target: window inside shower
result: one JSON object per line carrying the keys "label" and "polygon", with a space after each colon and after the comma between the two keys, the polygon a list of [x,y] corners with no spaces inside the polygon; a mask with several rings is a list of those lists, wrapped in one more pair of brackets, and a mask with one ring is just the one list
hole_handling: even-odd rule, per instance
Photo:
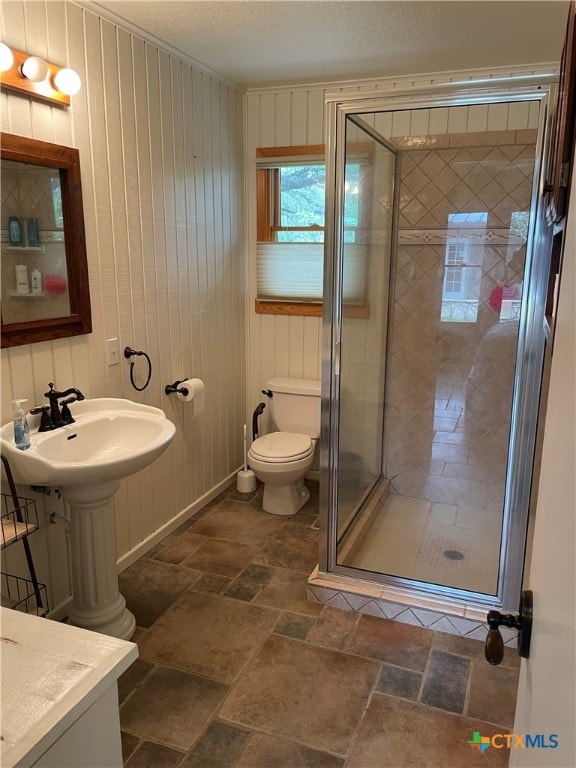
{"label": "window inside shower", "polygon": [[[353,113],[346,115],[344,161],[337,177],[344,210],[352,189],[365,201],[366,226],[356,232],[356,243],[365,248],[369,312],[366,318],[349,317],[341,301],[338,394],[335,566],[362,572],[481,595],[496,595],[502,563],[503,535],[510,498],[509,469],[512,432],[519,429],[514,412],[523,300],[529,280],[527,250],[536,158],[540,102],[509,100],[495,103]],[[361,177],[349,178],[348,157],[359,143],[372,145]],[[341,274],[345,276],[350,247],[343,236],[338,243]]]}

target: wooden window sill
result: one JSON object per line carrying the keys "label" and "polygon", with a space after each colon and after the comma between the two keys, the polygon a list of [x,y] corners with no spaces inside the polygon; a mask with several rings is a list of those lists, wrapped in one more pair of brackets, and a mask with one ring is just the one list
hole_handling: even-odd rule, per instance
{"label": "wooden window sill", "polygon": [[[319,302],[272,301],[267,300],[255,299],[255,312],[258,314],[271,314],[322,317],[323,305]],[[343,316],[346,318],[361,318],[365,319],[369,317],[369,304],[361,305],[344,305],[343,310]]]}
{"label": "wooden window sill", "polygon": [[255,311],[259,314],[300,315],[322,317],[323,303],[315,302],[272,301],[256,299],[255,304]]}

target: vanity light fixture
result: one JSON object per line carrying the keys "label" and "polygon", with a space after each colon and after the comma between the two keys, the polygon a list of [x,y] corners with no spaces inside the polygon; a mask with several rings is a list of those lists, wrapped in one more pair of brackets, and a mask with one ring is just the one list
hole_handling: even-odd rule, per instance
{"label": "vanity light fixture", "polygon": [[81,80],[79,76],[74,70],[54,65],[37,56],[30,56],[26,53],[13,49],[0,42],[0,85],[2,89],[24,93],[29,96],[64,106],[70,106],[70,96],[78,92],[81,86]]}

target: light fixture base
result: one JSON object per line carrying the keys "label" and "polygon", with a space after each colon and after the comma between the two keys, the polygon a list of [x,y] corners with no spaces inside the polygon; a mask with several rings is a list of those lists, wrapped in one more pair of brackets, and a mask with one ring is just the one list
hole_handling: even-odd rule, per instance
{"label": "light fixture base", "polygon": [[24,52],[11,49],[14,57],[14,62],[9,70],[0,73],[0,85],[3,90],[19,92],[50,103],[65,106],[70,106],[70,96],[55,89],[52,83],[53,77],[63,68],[46,62],[49,71],[46,79],[41,82],[35,82],[22,75],[21,68],[25,61],[30,58],[30,54]]}

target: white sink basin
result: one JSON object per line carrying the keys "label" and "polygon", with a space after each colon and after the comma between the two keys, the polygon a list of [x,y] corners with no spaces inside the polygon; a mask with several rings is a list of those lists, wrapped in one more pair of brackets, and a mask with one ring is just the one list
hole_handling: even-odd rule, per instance
{"label": "white sink basin", "polygon": [[155,460],[171,442],[175,433],[175,426],[160,409],[122,399],[103,398],[82,400],[71,404],[70,409],[76,422],[49,432],[38,432],[36,427],[30,429],[31,447],[24,451],[17,449],[14,442],[12,421],[0,429],[1,448],[8,459],[17,483],[65,487],[95,484],[112,480],[119,480],[142,469]]}
{"label": "white sink basin", "polygon": [[38,432],[40,416],[29,417],[31,446],[23,451],[15,447],[12,421],[0,429],[0,447],[10,464],[16,483],[58,487],[68,505],[71,539],[72,602],[68,612],[68,621],[77,626],[129,640],[135,629],[135,619],[118,590],[115,513],[112,500],[122,478],[139,471],[154,461],[167,447],[175,435],[175,426],[160,409],[122,399],[102,398],[71,403],[70,410],[76,422],[48,432]]}

